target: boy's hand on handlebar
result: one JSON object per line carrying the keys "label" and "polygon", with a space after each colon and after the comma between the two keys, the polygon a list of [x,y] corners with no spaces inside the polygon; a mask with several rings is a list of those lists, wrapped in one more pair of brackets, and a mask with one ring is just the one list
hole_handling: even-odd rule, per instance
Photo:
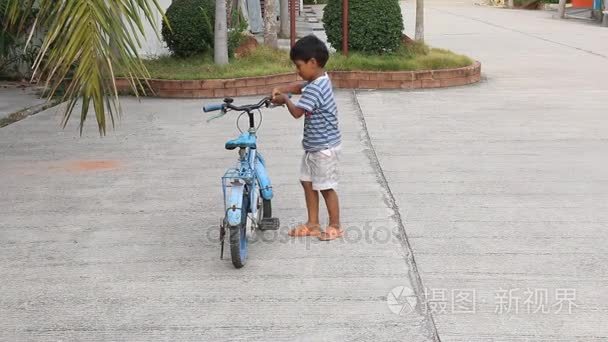
{"label": "boy's hand on handlebar", "polygon": [[280,88],[274,88],[272,91],[271,98],[273,99],[277,96],[282,94],[282,92]]}

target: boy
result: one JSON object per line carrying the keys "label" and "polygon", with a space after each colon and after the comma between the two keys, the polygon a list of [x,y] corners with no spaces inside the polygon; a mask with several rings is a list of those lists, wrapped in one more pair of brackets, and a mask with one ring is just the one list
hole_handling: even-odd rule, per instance
{"label": "boy", "polygon": [[[340,221],[339,199],[336,190],[338,183],[338,165],[341,140],[341,134],[338,125],[337,109],[331,83],[324,69],[329,57],[329,53],[326,45],[315,36],[311,35],[298,40],[291,50],[290,57],[295,66],[300,77],[306,81],[274,89],[272,96],[274,103],[280,105],[286,104],[291,115],[297,120],[304,115],[304,133],[302,143],[304,150],[304,155],[302,159],[300,180],[303,187],[307,206],[308,221],[290,231],[289,235],[294,237],[315,236],[324,241],[333,240],[342,236]],[[329,226],[322,232],[320,228],[319,217],[319,190],[325,201],[329,216]],[[295,105],[289,98],[288,93],[303,95]]]}

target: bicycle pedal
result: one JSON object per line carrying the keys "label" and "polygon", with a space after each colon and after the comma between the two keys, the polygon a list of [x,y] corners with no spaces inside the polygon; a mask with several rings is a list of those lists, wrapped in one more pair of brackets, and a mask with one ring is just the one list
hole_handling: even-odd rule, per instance
{"label": "bicycle pedal", "polygon": [[263,231],[268,230],[278,230],[280,227],[280,222],[279,218],[263,218],[259,226],[259,229]]}

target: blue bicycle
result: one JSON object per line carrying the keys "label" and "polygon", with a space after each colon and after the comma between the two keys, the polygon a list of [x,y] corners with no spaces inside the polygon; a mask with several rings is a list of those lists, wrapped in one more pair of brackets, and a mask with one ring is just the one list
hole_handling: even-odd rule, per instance
{"label": "blue bicycle", "polygon": [[[266,164],[264,158],[258,150],[256,133],[262,121],[261,108],[272,108],[271,98],[267,97],[256,104],[240,106],[233,105],[234,100],[230,98],[224,99],[223,104],[204,105],[203,112],[221,111],[219,114],[207,120],[208,121],[224,116],[228,111],[235,111],[241,113],[237,119],[237,127],[241,133],[239,137],[225,143],[225,149],[230,150],[238,149],[239,158],[236,166],[227,170],[222,178],[222,185],[224,200],[224,216],[221,221],[220,228],[220,241],[221,245],[220,258],[223,258],[225,237],[228,230],[232,263],[238,269],[245,265],[248,255],[248,242],[255,230],[275,230],[279,228],[280,223],[278,218],[273,218],[271,204],[273,193],[271,182],[266,172]],[[244,115],[248,115],[249,127],[247,131],[240,130],[239,119]],[[254,117],[255,112],[259,113],[259,123],[256,128]]]}

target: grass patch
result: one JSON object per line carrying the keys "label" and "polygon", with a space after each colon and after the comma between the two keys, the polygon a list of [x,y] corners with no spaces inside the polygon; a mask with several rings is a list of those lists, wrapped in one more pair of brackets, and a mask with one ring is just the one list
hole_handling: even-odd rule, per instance
{"label": "grass patch", "polygon": [[326,69],[336,71],[405,71],[428,70],[455,68],[470,66],[473,62],[469,57],[456,54],[448,50],[432,48],[420,43],[415,43],[407,47],[404,47],[394,54],[381,55],[369,55],[357,53],[352,53],[348,58],[340,54],[334,54],[330,59]]}
{"label": "grass patch", "polygon": [[[292,72],[296,70],[289,59],[288,51],[274,50],[264,47],[260,47],[248,55],[233,59],[229,65],[219,66],[213,64],[213,57],[207,55],[182,59],[173,57],[163,57],[156,59],[144,61],[152,78],[161,79],[184,80],[234,78],[260,76]],[[473,64],[472,60],[465,56],[456,54],[448,50],[431,48],[423,44],[414,43],[392,54],[381,55],[372,55],[353,53],[348,57],[337,53],[331,55],[327,68],[330,71],[407,71],[440,69],[464,67]]]}
{"label": "grass patch", "polygon": [[291,72],[295,70],[294,69],[288,55],[285,51],[275,50],[264,47],[259,47],[249,55],[232,59],[228,65],[222,66],[215,65],[213,61],[213,56],[209,55],[196,56],[187,58],[179,58],[168,56],[150,60],[145,60],[144,63],[150,73],[151,78],[181,80],[214,79],[231,78],[252,77]]}

